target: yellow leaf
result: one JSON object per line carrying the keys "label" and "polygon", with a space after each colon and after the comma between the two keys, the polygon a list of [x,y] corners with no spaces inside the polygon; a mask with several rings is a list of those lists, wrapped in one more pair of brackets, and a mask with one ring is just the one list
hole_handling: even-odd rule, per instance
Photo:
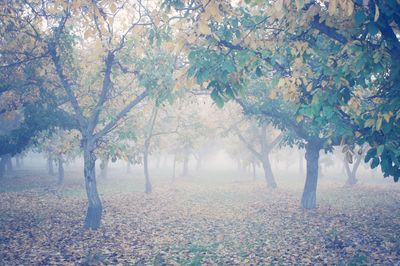
{"label": "yellow leaf", "polygon": [[302,9],[304,5],[304,1],[296,0],[295,2],[297,10],[298,10]]}
{"label": "yellow leaf", "polygon": [[365,121],[364,126],[365,127],[370,127],[374,125],[375,124],[375,120],[373,119],[369,119]]}
{"label": "yellow leaf", "polygon": [[283,6],[283,0],[277,0],[275,3],[275,7],[276,11],[281,12],[282,12]]}
{"label": "yellow leaf", "polygon": [[213,19],[218,22],[222,22],[223,19],[219,11],[219,8],[217,3],[216,2],[212,2],[208,5],[207,10],[210,14]]}
{"label": "yellow leaf", "polygon": [[348,0],[347,3],[347,16],[351,16],[353,14],[354,8],[354,4],[352,0]]}
{"label": "yellow leaf", "polygon": [[92,36],[93,32],[91,29],[89,29],[85,31],[84,34],[84,39],[87,39]]}
{"label": "yellow leaf", "polygon": [[392,115],[390,113],[386,113],[382,115],[384,116],[382,117],[386,120],[385,121],[389,123],[390,119]]}
{"label": "yellow leaf", "polygon": [[304,116],[300,115],[299,115],[297,116],[296,117],[296,122],[299,123],[304,119]]}
{"label": "yellow leaf", "polygon": [[334,15],[336,13],[337,5],[337,1],[335,0],[333,0],[329,2],[328,12],[330,16]]}
{"label": "yellow leaf", "polygon": [[115,13],[117,8],[115,4],[116,3],[111,3],[110,8],[111,12],[114,13]]}
{"label": "yellow leaf", "polygon": [[269,95],[269,98],[272,99],[276,99],[277,98],[277,94],[275,90],[272,90]]}
{"label": "yellow leaf", "polygon": [[380,130],[382,125],[382,119],[383,121],[382,117],[379,117],[376,122],[376,130]]}
{"label": "yellow leaf", "polygon": [[375,4],[375,9],[374,22],[377,22],[379,18],[379,14],[380,15],[378,6]]}
{"label": "yellow leaf", "polygon": [[211,33],[211,31],[209,27],[207,22],[205,22],[201,21],[198,26],[199,32],[202,34],[206,35],[210,35]]}

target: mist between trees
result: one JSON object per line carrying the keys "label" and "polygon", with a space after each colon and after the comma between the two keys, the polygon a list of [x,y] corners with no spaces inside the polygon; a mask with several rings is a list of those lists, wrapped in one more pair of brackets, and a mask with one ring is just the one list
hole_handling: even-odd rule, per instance
{"label": "mist between trees", "polygon": [[[0,4],[1,19],[0,80],[0,177],[6,183],[14,175],[19,176],[22,170],[53,178],[58,192],[68,189],[72,172],[83,180],[87,200],[83,228],[95,230],[101,228],[104,196],[97,190],[99,179],[113,187],[112,178],[123,178],[122,185],[132,176],[141,177],[142,190],[147,195],[157,193],[157,188],[173,188],[183,182],[200,182],[198,186],[235,182],[256,182],[262,178],[265,194],[282,189],[293,192],[298,198],[298,209],[307,212],[318,210],[318,183],[321,178],[324,185],[358,187],[370,184],[386,185],[398,181],[400,174],[399,124],[400,114],[400,46],[399,29],[400,5],[398,1],[335,1],[212,1],[189,0],[132,1],[57,1],[5,1]],[[297,192],[300,183],[302,188],[301,196]]]}

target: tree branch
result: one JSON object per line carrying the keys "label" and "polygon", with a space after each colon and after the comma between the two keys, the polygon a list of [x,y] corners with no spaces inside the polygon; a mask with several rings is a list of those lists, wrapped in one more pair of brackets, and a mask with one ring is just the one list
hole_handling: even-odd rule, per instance
{"label": "tree branch", "polygon": [[104,104],[107,99],[110,89],[112,84],[110,76],[111,76],[111,71],[115,56],[113,52],[108,52],[107,56],[105,60],[105,72],[102,86],[102,90],[98,101],[93,111],[89,121],[88,130],[89,133],[92,134],[98,122],[100,113],[101,113]]}
{"label": "tree branch", "polygon": [[148,91],[146,90],[140,94],[132,101],[127,105],[117,114],[115,118],[108,123],[104,128],[97,133],[95,135],[95,140],[98,140],[112,130],[117,123],[134,107],[141,102],[144,98],[148,96]]}
{"label": "tree branch", "polygon": [[232,127],[236,134],[239,138],[246,146],[250,152],[252,152],[254,156],[256,156],[258,159],[262,161],[262,155],[252,147],[252,146],[243,136],[239,130],[236,126],[235,124],[233,127]]}

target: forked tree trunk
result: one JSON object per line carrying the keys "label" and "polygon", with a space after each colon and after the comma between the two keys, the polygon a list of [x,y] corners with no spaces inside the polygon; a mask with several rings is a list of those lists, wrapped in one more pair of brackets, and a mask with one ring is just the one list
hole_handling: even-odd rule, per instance
{"label": "forked tree trunk", "polygon": [[85,221],[84,228],[91,229],[95,230],[99,228],[101,220],[102,212],[102,206],[100,198],[98,193],[96,181],[95,168],[95,164],[96,158],[93,150],[88,147],[84,147],[84,172],[86,191],[88,199],[88,207]]}
{"label": "forked tree trunk", "polygon": [[345,157],[344,162],[344,168],[348,177],[347,182],[346,180],[346,185],[351,186],[352,186],[356,185],[358,181],[356,175],[357,175],[357,171],[361,162],[362,157],[363,156],[359,155],[353,165],[352,169],[350,169],[350,165],[346,159]]}
{"label": "forked tree trunk", "polygon": [[52,155],[48,155],[50,156],[47,159],[48,174],[53,176],[55,174],[54,171],[53,159]]}
{"label": "forked tree trunk", "polygon": [[262,162],[264,173],[265,179],[267,183],[267,187],[270,188],[275,189],[277,186],[272,170],[268,154],[266,154],[263,159]]}
{"label": "forked tree trunk", "polygon": [[149,144],[147,140],[146,139],[145,144],[144,150],[143,157],[145,181],[145,193],[149,194],[150,193],[152,192],[152,187],[149,174],[148,165],[148,152]]}
{"label": "forked tree trunk", "polygon": [[61,185],[64,183],[64,171],[63,160],[62,156],[59,156],[58,159],[58,184]]}
{"label": "forked tree trunk", "polygon": [[304,189],[301,202],[301,207],[305,209],[311,209],[316,208],[316,193],[318,177],[318,166],[320,146],[316,143],[310,140],[305,147],[306,151],[305,155],[307,171],[306,174],[306,180]]}

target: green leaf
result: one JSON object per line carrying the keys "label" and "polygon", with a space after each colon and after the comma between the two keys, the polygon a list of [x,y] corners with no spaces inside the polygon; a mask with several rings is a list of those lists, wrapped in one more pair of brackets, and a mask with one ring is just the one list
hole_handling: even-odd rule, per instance
{"label": "green leaf", "polygon": [[222,108],[224,106],[224,102],[223,98],[219,95],[219,92],[215,89],[214,89],[211,94],[212,95],[210,95],[213,100],[219,108]]}
{"label": "green leaf", "polygon": [[257,77],[261,77],[263,75],[260,67],[258,66],[256,69],[256,73]]}
{"label": "green leaf", "polygon": [[377,152],[378,151],[374,148],[370,148],[372,149],[369,149],[366,155],[364,160],[366,164],[371,158],[375,157],[375,156]]}
{"label": "green leaf", "polygon": [[358,26],[362,24],[365,21],[366,17],[363,11],[357,11],[354,17],[355,21]]}
{"label": "green leaf", "polygon": [[330,106],[324,106],[323,108],[323,112],[326,118],[329,119],[333,116],[334,112],[332,107]]}
{"label": "green leaf", "polygon": [[379,32],[379,28],[378,28],[376,23],[374,22],[370,22],[367,27],[368,29],[369,34],[373,35],[373,36],[377,34]]}
{"label": "green leaf", "polygon": [[379,157],[382,153],[384,149],[384,145],[379,145],[381,146],[378,146],[377,150],[377,154]]}
{"label": "green leaf", "polygon": [[375,157],[372,162],[371,164],[371,168],[373,169],[377,167],[379,164],[379,158],[377,157]]}
{"label": "green leaf", "polygon": [[227,60],[228,61],[224,61],[223,68],[225,70],[229,73],[231,73],[235,71],[235,67],[233,63],[232,62]]}

